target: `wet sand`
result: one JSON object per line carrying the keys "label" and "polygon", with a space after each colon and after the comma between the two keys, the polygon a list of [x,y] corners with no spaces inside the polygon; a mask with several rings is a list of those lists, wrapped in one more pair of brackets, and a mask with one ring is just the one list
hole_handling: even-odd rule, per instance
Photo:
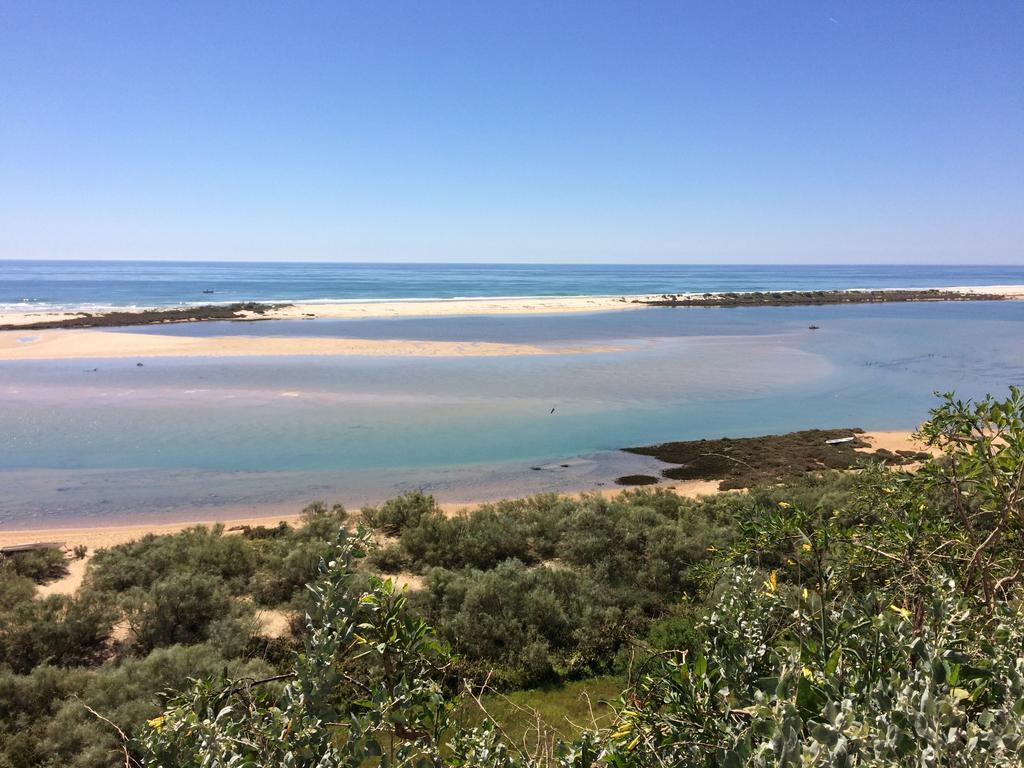
{"label": "wet sand", "polygon": [[457,341],[372,340],[322,337],[260,337],[256,336],[190,337],[83,329],[0,332],[0,360],[40,360],[118,358],[276,356],[341,356],[420,357],[548,355],[609,351],[611,347],[541,347],[536,345]]}

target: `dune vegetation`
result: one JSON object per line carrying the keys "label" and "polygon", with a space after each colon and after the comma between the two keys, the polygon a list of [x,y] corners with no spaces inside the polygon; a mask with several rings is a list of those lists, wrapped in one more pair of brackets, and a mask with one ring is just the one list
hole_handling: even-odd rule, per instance
{"label": "dune vegetation", "polygon": [[542,496],[485,505],[454,516],[442,514],[430,496],[412,493],[357,513],[317,503],[305,510],[301,524],[227,531],[217,526],[146,538],[95,553],[77,594],[35,597],[35,585],[58,576],[63,565],[51,554],[17,554],[0,561],[0,767],[43,766],[559,766],[1006,766],[1024,760],[1024,477],[1024,394],[1014,388],[1005,400],[961,401],[946,395],[919,433],[937,453],[913,472],[881,461],[854,473],[825,467],[785,481],[693,500],[662,490],[629,490],[614,498]]}

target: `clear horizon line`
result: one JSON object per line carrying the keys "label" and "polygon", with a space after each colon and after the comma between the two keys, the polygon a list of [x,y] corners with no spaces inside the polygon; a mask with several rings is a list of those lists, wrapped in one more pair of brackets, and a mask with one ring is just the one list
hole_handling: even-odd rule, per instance
{"label": "clear horizon line", "polygon": [[158,264],[244,264],[248,263],[294,265],[311,264],[333,264],[359,266],[383,266],[387,265],[408,266],[582,266],[605,267],[613,266],[644,267],[822,267],[944,268],[1024,268],[1024,261],[1003,263],[919,262],[818,262],[796,261],[764,262],[698,262],[694,261],[666,262],[556,261],[418,261],[387,260],[371,261],[347,260],[287,260],[265,259],[170,259],[118,258],[93,259],[89,258],[20,258],[0,257],[0,263],[135,263]]}

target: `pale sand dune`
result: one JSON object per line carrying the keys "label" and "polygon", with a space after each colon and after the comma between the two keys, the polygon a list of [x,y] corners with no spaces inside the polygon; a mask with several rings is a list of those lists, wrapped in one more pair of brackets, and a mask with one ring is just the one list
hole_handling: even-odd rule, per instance
{"label": "pale sand dune", "polygon": [[61,594],[68,595],[74,594],[82,584],[91,552],[86,557],[68,562],[68,574],[62,578],[37,587],[36,592],[37,596],[42,597]]}
{"label": "pale sand dune", "polygon": [[883,449],[895,452],[902,450],[925,451],[937,453],[922,442],[914,439],[912,433],[904,431],[869,431],[860,436],[870,443],[870,448],[854,449],[863,452],[870,452]]}
{"label": "pale sand dune", "polygon": [[610,347],[574,347],[560,348],[487,342],[450,341],[374,340],[322,337],[260,337],[256,336],[194,337],[81,329],[27,332],[13,331],[0,332],[0,360],[22,360],[177,357],[293,356],[373,356],[398,357],[547,355],[602,351],[609,351]]}
{"label": "pale sand dune", "polygon": [[662,298],[658,296],[595,296],[465,299],[451,299],[312,304],[297,304],[272,310],[263,316],[276,319],[299,319],[314,316],[318,318],[349,319],[408,317],[430,317],[505,314],[529,314],[591,312],[644,308],[643,301]]}

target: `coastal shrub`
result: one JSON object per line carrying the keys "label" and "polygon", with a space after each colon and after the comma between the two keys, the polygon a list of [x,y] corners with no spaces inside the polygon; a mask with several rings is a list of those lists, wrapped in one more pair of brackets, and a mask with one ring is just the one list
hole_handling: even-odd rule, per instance
{"label": "coastal shrub", "polygon": [[259,530],[251,529],[244,534],[251,543],[251,550],[254,566],[247,590],[260,606],[274,607],[287,604],[305,590],[305,585],[317,577],[319,560],[332,550],[338,534],[348,517],[347,510],[340,504],[329,506],[322,502],[315,502],[302,510],[299,526],[293,527],[283,523],[271,529]]}
{"label": "coastal shrub", "polygon": [[397,536],[408,527],[417,525],[422,517],[438,513],[438,508],[434,497],[418,491],[411,491],[387,501],[379,507],[367,507],[362,510],[362,515],[367,524],[382,531],[389,536]]}
{"label": "coastal shrub", "polygon": [[460,548],[463,527],[459,517],[449,518],[438,512],[420,517],[415,526],[404,529],[398,543],[406,556],[412,570],[417,572],[429,567],[455,567],[463,560]]}
{"label": "coastal shrub", "polygon": [[8,610],[18,604],[32,599],[35,593],[36,585],[30,578],[20,575],[9,560],[0,559],[0,612]]}
{"label": "coastal shrub", "polygon": [[0,556],[0,568],[5,561],[12,566],[15,573],[30,579],[40,585],[67,575],[68,569],[65,555],[62,549],[43,548]]}
{"label": "coastal shrub", "polygon": [[16,674],[0,667],[0,766],[60,766],[70,768],[107,768],[124,763],[121,739],[113,726],[101,720],[97,715],[105,717],[131,737],[141,733],[147,728],[146,721],[156,716],[162,708],[161,694],[190,678],[220,674],[226,670],[233,676],[259,678],[272,674],[272,669],[259,660],[228,660],[211,644],[157,649],[144,658],[129,658],[118,663],[92,668],[61,668],[45,664],[36,667],[28,674]]}
{"label": "coastal shrub", "polygon": [[705,639],[699,625],[700,616],[691,606],[678,608],[678,613],[672,614],[651,623],[645,639],[647,644],[656,651],[670,651],[693,653]]}
{"label": "coastal shrub", "polygon": [[[384,762],[397,765],[506,766],[572,768],[595,765],[600,755],[607,764],[635,768],[653,765],[704,766],[788,766],[877,765],[913,767],[932,764],[989,767],[1016,764],[1024,757],[1024,616],[1017,606],[1001,604],[995,626],[975,621],[955,582],[937,585],[936,598],[918,629],[908,611],[895,606],[880,610],[867,594],[856,600],[840,592],[827,605],[807,589],[785,589],[774,576],[744,565],[725,568],[714,602],[702,620],[697,654],[665,652],[649,657],[615,709],[610,722],[539,753],[515,752],[486,717],[480,728],[458,720],[459,702],[443,684],[447,653],[433,641],[429,627],[403,617],[404,605],[388,583],[372,580],[366,592],[351,592],[353,568],[328,565],[319,584],[305,652],[296,657],[284,692],[267,691],[225,677],[198,683],[175,698],[134,744],[141,766],[196,764],[204,757],[215,757],[218,764],[246,764],[260,757],[278,764],[313,765],[300,756],[314,756],[321,767]],[[535,679],[546,674],[547,639],[536,637],[522,645],[523,668]],[[369,678],[375,695],[369,700],[335,695],[339,691]],[[825,632],[843,645],[819,646],[817,630],[822,616],[840,632]],[[325,722],[344,723],[344,740]],[[820,584],[823,573],[811,574],[808,586]],[[353,670],[359,677],[347,681],[339,670]],[[348,654],[367,645],[355,664]],[[359,627],[361,642],[347,642]]]}
{"label": "coastal shrub", "polygon": [[[635,618],[631,609],[620,607],[596,582],[573,570],[542,567],[529,568],[517,560],[509,560],[488,571],[432,569],[427,575],[425,593],[415,596],[411,605],[439,627],[439,633],[459,655],[464,674],[481,679],[490,673],[495,684],[523,687],[550,682],[557,675],[577,676],[605,668],[627,622]],[[532,657],[529,661],[521,651],[530,646]],[[543,648],[548,657],[542,662],[537,658]]]}
{"label": "coastal shrub", "polygon": [[16,672],[27,672],[44,661],[59,666],[90,665],[101,659],[106,653],[105,643],[110,634],[116,615],[115,607],[93,595],[86,594],[73,597],[62,595],[52,595],[36,600],[23,600],[0,614],[0,664],[5,664]]}
{"label": "coastal shrub", "polygon": [[231,622],[236,630],[242,628],[238,618],[252,615],[251,607],[232,598],[225,584],[212,575],[184,570],[167,576],[153,584],[147,589],[135,588],[127,593],[122,602],[132,638],[141,649],[147,652],[155,648],[177,644],[195,644],[208,640],[214,624],[218,622]]}
{"label": "coastal shrub", "polygon": [[[409,568],[421,571],[431,567],[489,569],[511,558],[529,565],[555,559],[601,572],[605,581],[635,580],[633,573],[650,543],[665,531],[654,532],[661,525],[675,526],[688,539],[686,546],[689,561],[702,560],[709,545],[727,542],[736,500],[721,501],[713,498],[698,500],[683,499],[668,490],[627,493],[613,500],[591,495],[577,500],[546,495],[519,502],[501,502],[449,517],[434,511],[404,529],[397,543]],[[402,559],[393,548],[387,555],[393,563]]]}
{"label": "coastal shrub", "polygon": [[378,571],[385,574],[394,574],[413,566],[404,548],[396,542],[391,542],[374,550],[370,556],[369,562]]}
{"label": "coastal shrub", "polygon": [[[330,552],[332,545],[323,539],[301,537],[296,535],[275,542],[273,546],[268,546],[259,550],[256,559],[258,563],[250,581],[249,592],[258,604],[271,607],[288,603],[298,593],[304,591],[304,585],[316,577],[318,561]],[[331,536],[336,537],[338,528],[334,527]]]}
{"label": "coastal shrub", "polygon": [[114,593],[121,593],[136,587],[146,589],[163,579],[182,572],[205,574],[221,583],[233,595],[243,591],[255,567],[253,550],[242,536],[225,536],[222,524],[209,528],[202,526],[193,527],[172,535],[147,535],[136,541],[101,550],[94,555],[86,579],[86,585],[93,590]]}
{"label": "coastal shrub", "polygon": [[308,539],[316,539],[333,542],[336,538],[339,529],[345,525],[349,517],[348,512],[342,504],[335,504],[328,506],[325,502],[319,501],[309,505],[302,510],[300,517],[301,525],[295,532],[297,536]]}
{"label": "coastal shrub", "polygon": [[[253,681],[239,685],[226,678],[196,682],[192,688],[174,699],[137,742],[142,766],[188,765],[444,765],[445,737],[451,726],[454,703],[447,698],[441,680],[447,656],[426,625],[405,614],[405,598],[396,592],[391,582],[371,578],[366,589],[358,590],[354,560],[366,552],[367,537],[343,540],[311,589],[315,598],[302,653],[296,655],[280,693]],[[343,723],[344,738],[332,727],[324,723]]]}
{"label": "coastal shrub", "polygon": [[512,558],[528,563],[536,562],[531,549],[530,532],[526,523],[520,515],[502,513],[492,507],[484,506],[469,513],[447,518],[437,513],[423,519],[420,525],[406,529],[399,540],[414,565],[460,568],[488,568]]}
{"label": "coastal shrub", "polygon": [[[628,492],[612,500],[593,495],[577,499],[549,495],[491,504],[449,517],[437,511],[422,515],[415,526],[407,526],[396,541],[377,549],[370,558],[373,566],[387,573],[407,569],[427,574],[422,591],[412,602],[458,651],[462,671],[468,675],[490,675],[493,682],[507,687],[606,670],[633,632],[643,633],[644,624],[671,610],[682,595],[698,593],[706,584],[713,546],[726,547],[735,535],[734,512],[750,499],[738,495],[691,500],[665,490]],[[531,610],[545,589],[560,607],[559,621]],[[526,669],[521,649],[528,646],[534,659],[544,649],[549,658]],[[481,623],[471,639],[464,636],[476,618]],[[569,629],[558,637],[550,634],[564,622]]]}

